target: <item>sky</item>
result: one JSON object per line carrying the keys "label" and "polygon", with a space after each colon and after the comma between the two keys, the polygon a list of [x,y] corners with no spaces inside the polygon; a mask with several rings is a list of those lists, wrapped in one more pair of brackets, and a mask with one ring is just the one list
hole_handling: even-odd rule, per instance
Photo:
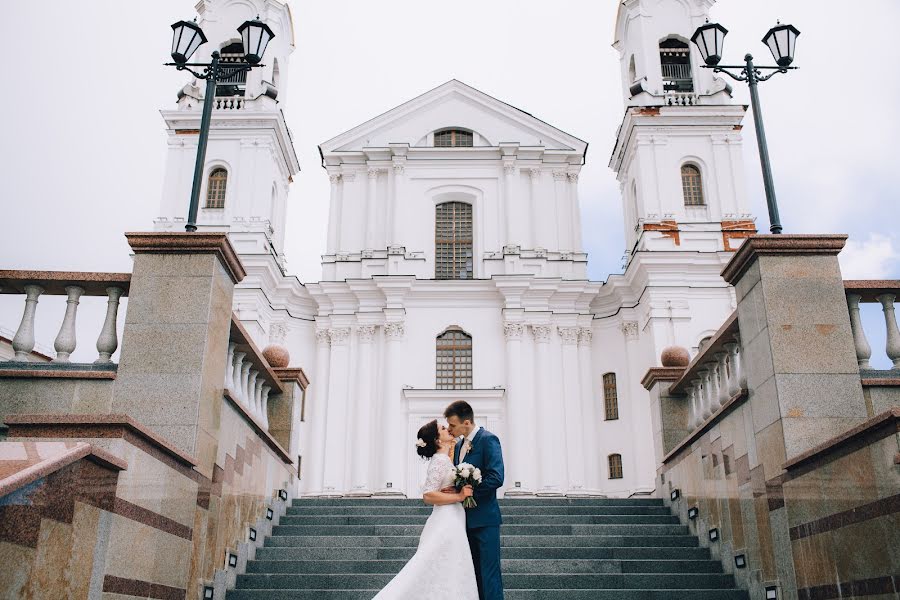
{"label": "sky", "polygon": [[[285,249],[289,271],[304,281],[318,280],[325,239],[329,182],[320,162],[317,145],[454,77],[591,143],[579,187],[591,279],[601,281],[620,271],[624,249],[621,200],[614,174],[607,165],[624,107],[617,52],[611,47],[618,3],[614,0],[456,0],[450,3],[427,0],[292,0],[297,45],[289,66],[290,90],[283,107],[303,169],[291,186]],[[172,108],[187,76],[167,66],[172,21],[194,17],[193,0],[53,0],[5,5],[6,23],[24,23],[7,31],[8,47],[18,49],[8,66],[7,92],[0,96],[0,114],[6,115],[0,149],[2,235],[0,239],[0,268],[130,272],[131,260],[123,232],[150,230],[160,202],[167,139],[159,109]],[[900,71],[892,63],[900,5],[896,0],[870,0],[864,17],[851,10],[852,2],[828,0],[719,0],[710,16],[728,28],[724,61],[735,64],[747,51],[769,64],[772,58],[760,40],[778,18],[801,29],[794,71],[759,86],[782,221],[786,233],[848,233],[851,237],[841,257],[845,278],[900,279],[900,158],[900,113],[895,106],[900,93]],[[748,113],[743,131],[748,193],[760,232],[769,229],[752,121]],[[93,360],[97,325],[103,314],[102,298],[82,301],[79,339],[75,360]],[[38,313],[37,338],[51,346],[62,317],[62,298],[45,298]],[[22,296],[0,296],[0,329],[15,330],[22,314]],[[867,305],[864,312],[876,360],[884,361],[884,326],[876,321],[878,307]],[[736,102],[750,103],[745,84],[734,84]]]}

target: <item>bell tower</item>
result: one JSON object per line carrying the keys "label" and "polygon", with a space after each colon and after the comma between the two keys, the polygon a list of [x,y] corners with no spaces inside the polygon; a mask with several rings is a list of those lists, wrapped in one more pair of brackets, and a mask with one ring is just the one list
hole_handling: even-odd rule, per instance
{"label": "bell tower", "polygon": [[625,0],[620,3],[613,47],[618,51],[626,111],[609,164],[619,179],[624,211],[626,257],[629,263],[642,251],[732,252],[744,238],[755,232],[754,218],[749,214],[745,194],[741,129],[746,107],[733,103],[730,86],[708,69],[701,68],[703,61],[690,39],[697,27],[705,23],[715,0]]}
{"label": "bell tower", "polygon": [[226,231],[238,254],[250,256],[270,256],[282,270],[284,263],[283,249],[288,190],[292,177],[299,172],[299,164],[281,108],[287,94],[289,60],[294,48],[293,23],[288,5],[278,0],[201,0],[197,3],[198,23],[209,40],[198,49],[190,62],[209,63],[213,51],[219,51],[223,63],[243,61],[241,39],[237,29],[243,22],[257,17],[269,26],[274,35],[262,58],[262,66],[218,80],[214,98],[204,98],[205,82],[193,76],[178,93],[176,107],[160,111],[169,134],[164,184],[159,216],[154,222],[156,230],[183,231],[190,197],[203,103],[209,101],[214,103],[197,219],[198,231]]}

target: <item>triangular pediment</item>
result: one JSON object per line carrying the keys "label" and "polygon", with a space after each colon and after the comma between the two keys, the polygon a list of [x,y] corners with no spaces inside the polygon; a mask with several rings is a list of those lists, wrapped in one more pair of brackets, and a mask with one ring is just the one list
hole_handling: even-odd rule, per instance
{"label": "triangular pediment", "polygon": [[429,134],[442,129],[459,128],[475,132],[475,146],[497,147],[504,144],[517,144],[524,147],[542,147],[547,150],[558,150],[584,154],[587,143],[543,121],[524,111],[490,96],[457,80],[452,80],[321,144],[320,149],[324,156],[331,153],[360,152],[367,148],[386,148],[395,143],[421,148],[428,144]]}

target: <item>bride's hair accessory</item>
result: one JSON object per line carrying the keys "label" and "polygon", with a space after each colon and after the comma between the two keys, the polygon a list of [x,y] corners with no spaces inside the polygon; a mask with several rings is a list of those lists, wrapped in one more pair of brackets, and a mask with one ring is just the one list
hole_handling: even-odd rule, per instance
{"label": "bride's hair accessory", "polygon": [[424,441],[420,438],[419,437],[415,443],[415,445],[419,448],[423,448],[427,445],[425,441]]}

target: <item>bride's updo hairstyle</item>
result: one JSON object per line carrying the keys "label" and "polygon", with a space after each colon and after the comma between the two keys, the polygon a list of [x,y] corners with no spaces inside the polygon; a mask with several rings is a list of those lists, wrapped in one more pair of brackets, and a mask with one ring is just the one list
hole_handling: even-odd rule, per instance
{"label": "bride's updo hairstyle", "polygon": [[438,442],[439,434],[438,425],[436,420],[432,420],[421,427],[418,432],[418,439],[424,441],[424,445],[417,445],[416,449],[418,456],[428,459],[438,452]]}

